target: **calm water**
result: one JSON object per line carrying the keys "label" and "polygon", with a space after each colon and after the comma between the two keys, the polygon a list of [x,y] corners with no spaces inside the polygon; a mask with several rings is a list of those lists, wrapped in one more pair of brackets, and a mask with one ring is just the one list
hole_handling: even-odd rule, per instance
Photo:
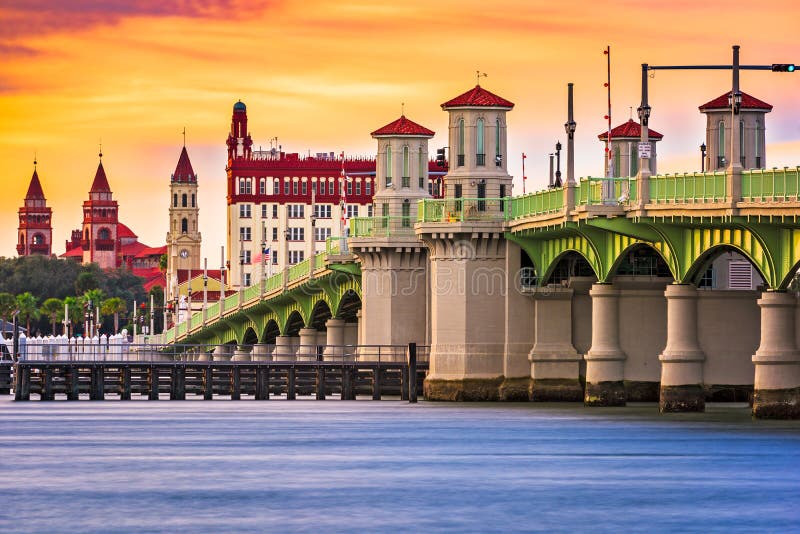
{"label": "calm water", "polygon": [[408,404],[398,401],[248,401],[15,403],[4,396],[0,403],[0,531],[148,532],[293,531],[562,531],[800,531],[800,422],[752,422],[745,406],[712,405],[706,414],[658,416],[654,404],[617,409],[587,409],[579,406],[543,405]]}

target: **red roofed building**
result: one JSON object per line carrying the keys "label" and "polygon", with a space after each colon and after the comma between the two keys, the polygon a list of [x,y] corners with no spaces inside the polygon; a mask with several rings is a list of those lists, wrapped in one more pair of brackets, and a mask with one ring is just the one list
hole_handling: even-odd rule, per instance
{"label": "red roofed building", "polygon": [[50,256],[52,247],[52,228],[51,224],[52,214],[51,208],[46,205],[46,201],[37,172],[35,167],[24,202],[18,213],[19,219],[17,252],[21,257],[36,254]]}
{"label": "red roofed building", "polygon": [[[617,126],[610,131],[610,156],[606,163],[611,163],[612,177],[625,177],[634,176],[638,173],[639,163],[638,145],[641,138],[641,124],[630,118],[628,121]],[[648,129],[648,137],[651,147],[651,156],[649,160],[651,173],[656,174],[657,170],[657,152],[656,143],[663,139],[663,135],[652,129]],[[608,143],[609,131],[598,134],[598,139],[604,143]],[[606,166],[606,175],[609,170]]]}
{"label": "red roofed building", "polygon": [[[773,106],[741,91],[741,103],[738,110],[739,130],[738,148],[741,166],[746,169],[766,167],[765,147],[765,115],[773,110]],[[705,168],[709,170],[726,168],[729,164],[732,147],[732,114],[729,102],[731,90],[699,106],[699,110],[707,116],[706,143],[707,148]]]}

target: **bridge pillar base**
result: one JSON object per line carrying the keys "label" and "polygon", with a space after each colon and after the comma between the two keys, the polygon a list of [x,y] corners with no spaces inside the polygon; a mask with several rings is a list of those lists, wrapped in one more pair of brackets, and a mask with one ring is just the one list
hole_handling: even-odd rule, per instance
{"label": "bridge pillar base", "polygon": [[299,337],[300,343],[296,357],[298,361],[317,361],[317,330],[313,328],[302,328],[299,332]]}
{"label": "bridge pillar base", "polygon": [[753,415],[758,418],[781,419],[800,419],[800,353],[795,336],[796,314],[796,299],[794,295],[780,292],[765,292],[758,301],[761,311],[761,344],[752,359],[755,365],[755,378],[753,404]]}
{"label": "bridge pillar base", "polygon": [[241,346],[238,346],[234,352],[231,361],[251,361],[251,353]]}
{"label": "bridge pillar base", "polygon": [[342,360],[344,353],[345,321],[337,318],[331,318],[325,323],[327,336],[326,339],[326,345],[323,354],[324,360]]}
{"label": "bridge pillar base", "polygon": [[626,355],[621,349],[619,331],[619,304],[620,292],[611,285],[598,283],[593,285],[590,291],[592,306],[592,345],[585,357],[586,363],[586,388],[584,402],[586,406],[625,406],[627,399],[624,383],[624,371]]}
{"label": "bridge pillar base", "polygon": [[536,402],[582,402],[584,395],[583,388],[579,379],[551,378],[535,378],[531,380],[529,396],[531,401]]}
{"label": "bridge pillar base", "polygon": [[584,399],[585,406],[599,406],[603,407],[614,406],[625,406],[627,401],[627,392],[623,380],[617,381],[606,381],[591,383],[587,381]]}
{"label": "bridge pillar base", "polygon": [[230,350],[230,346],[226,345],[218,345],[213,352],[213,361],[230,361],[232,356]]}
{"label": "bridge pillar base", "polygon": [[703,388],[703,367],[705,355],[699,345],[697,321],[698,316],[697,307],[698,291],[694,285],[673,284],[666,287],[665,294],[667,302],[667,340],[665,348],[659,358],[662,364],[659,406],[661,412],[702,412],[705,408],[705,396]]}
{"label": "bridge pillar base", "polygon": [[497,401],[500,397],[499,393],[500,387],[503,382],[503,376],[493,378],[470,378],[449,380],[445,379],[427,378],[423,385],[424,396],[426,400],[439,401],[476,402],[485,401]]}
{"label": "bridge pillar base", "polygon": [[530,377],[506,377],[503,381],[499,389],[499,400],[509,402],[515,402],[528,401],[530,397],[531,381]]}
{"label": "bridge pillar base", "polygon": [[269,349],[269,345],[265,344],[257,344],[253,346],[251,354],[251,359],[254,361],[271,361],[272,357]]}
{"label": "bridge pillar base", "polygon": [[273,360],[278,361],[290,361],[295,359],[296,348],[293,345],[293,337],[289,336],[281,335],[276,337],[275,342],[275,348],[273,352]]}

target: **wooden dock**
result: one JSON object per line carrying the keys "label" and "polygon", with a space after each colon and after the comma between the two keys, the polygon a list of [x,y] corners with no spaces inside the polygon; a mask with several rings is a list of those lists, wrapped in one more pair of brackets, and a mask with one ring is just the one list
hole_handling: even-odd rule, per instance
{"label": "wooden dock", "polygon": [[[415,358],[407,362],[345,362],[305,361],[283,362],[189,361],[145,362],[120,361],[76,362],[21,361],[14,364],[14,392],[16,401],[29,401],[34,394],[44,401],[60,399],[73,400],[86,399],[95,400],[116,399],[129,400],[136,396],[154,400],[164,399],[179,400],[198,398],[209,400],[216,398],[267,400],[278,398],[289,400],[307,396],[321,401],[332,396],[346,401],[366,396],[375,400],[390,396],[415,402],[428,368],[427,362],[417,363]],[[10,373],[10,365],[4,365],[0,370],[0,392],[10,393]]]}

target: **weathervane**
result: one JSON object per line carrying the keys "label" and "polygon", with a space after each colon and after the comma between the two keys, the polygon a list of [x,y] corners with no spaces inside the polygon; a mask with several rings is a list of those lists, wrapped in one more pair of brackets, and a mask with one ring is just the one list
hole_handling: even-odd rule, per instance
{"label": "weathervane", "polygon": [[482,77],[487,77],[489,76],[485,73],[480,72],[482,71],[476,70],[476,85],[479,85],[480,79]]}

